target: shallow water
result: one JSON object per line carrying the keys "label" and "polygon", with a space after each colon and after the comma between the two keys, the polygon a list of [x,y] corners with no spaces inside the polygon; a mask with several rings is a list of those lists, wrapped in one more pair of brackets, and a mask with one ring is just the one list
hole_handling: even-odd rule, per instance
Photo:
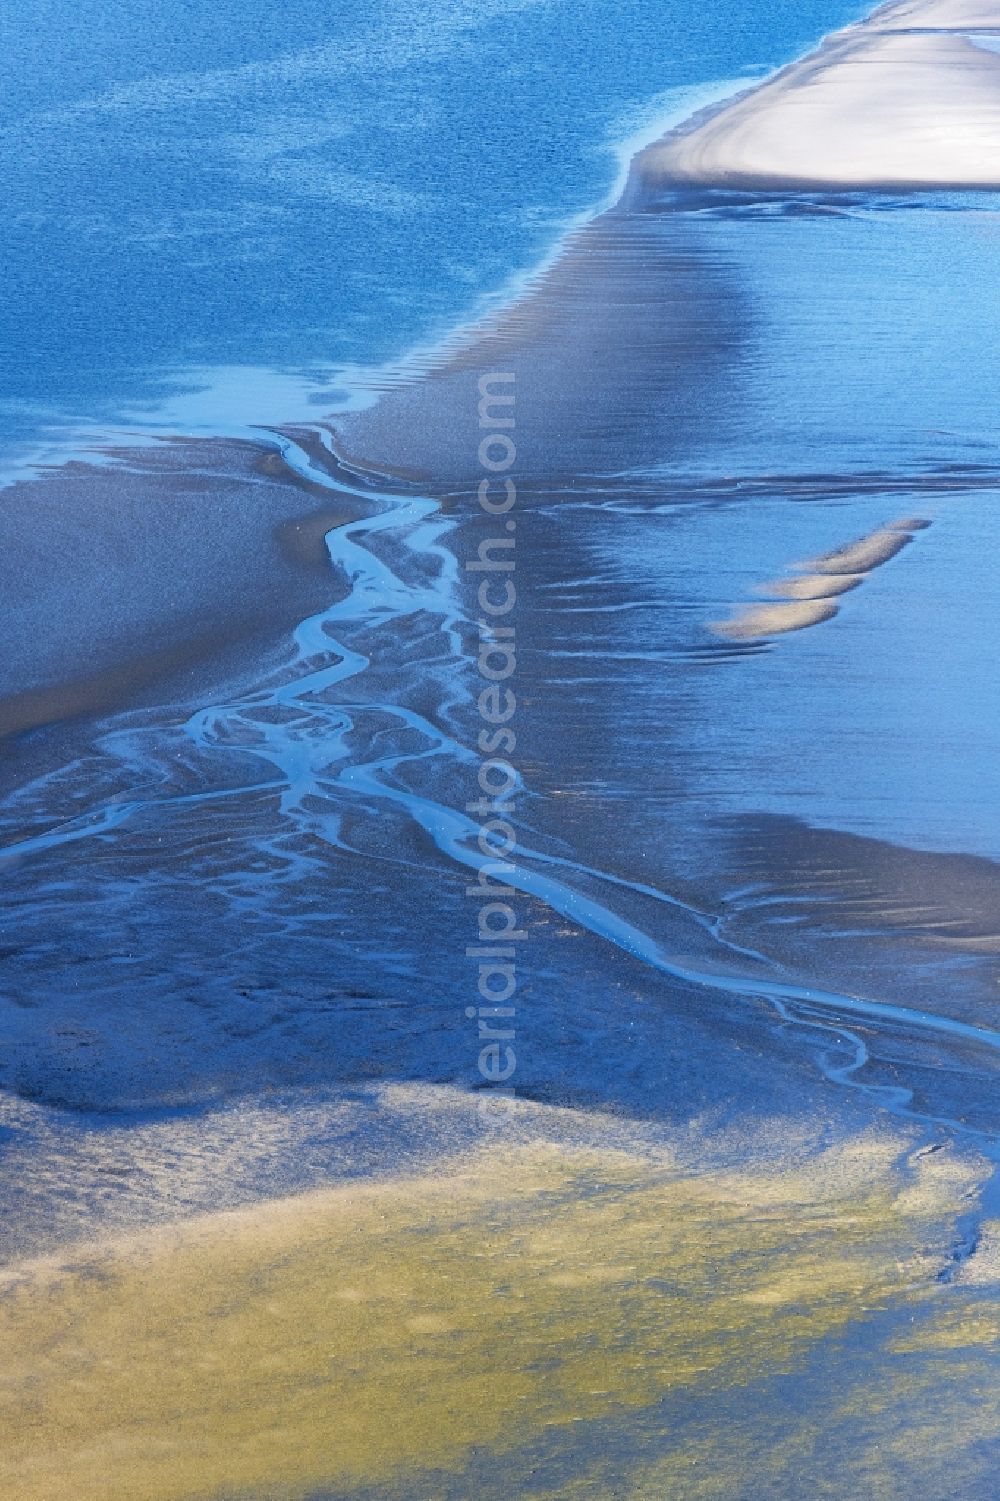
{"label": "shallow water", "polygon": [[440,0],[433,6],[299,0],[281,7],[224,0],[207,10],[180,3],[51,4],[35,0],[0,19],[8,81],[0,111],[0,154],[10,207],[0,233],[6,280],[0,335],[6,354],[0,416],[5,465],[126,426],[215,432],[313,415],[385,382],[384,372],[531,269],[573,221],[613,194],[630,138],[688,110],[718,80],[761,75],[864,8],[848,0],[816,0],[779,13],[751,4],[634,3],[624,26],[616,9],[598,0]]}

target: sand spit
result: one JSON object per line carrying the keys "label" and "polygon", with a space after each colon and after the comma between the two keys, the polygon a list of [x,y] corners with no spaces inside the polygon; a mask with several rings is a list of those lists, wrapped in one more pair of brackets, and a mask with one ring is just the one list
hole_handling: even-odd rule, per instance
{"label": "sand spit", "polygon": [[977,43],[976,33],[1000,28],[1000,3],[969,4],[969,0],[917,0],[884,6],[866,20],[828,36],[818,50],[786,68],[762,86],[698,116],[637,156],[626,200],[641,201],[648,193],[690,186],[757,191],[774,190],[1000,188],[1000,55]]}
{"label": "sand spit", "polygon": [[857,587],[876,569],[894,557],[910,542],[913,532],[924,529],[930,523],[920,518],[906,517],[829,553],[795,566],[808,571],[799,576],[762,585],[755,591],[781,601],[746,608],[731,619],[713,624],[713,631],[727,640],[750,641],[803,629],[829,619],[839,612],[833,598]]}
{"label": "sand spit", "polygon": [[876,531],[857,541],[817,559],[815,565],[817,573],[853,577],[868,573],[891,559],[909,543],[910,535],[904,522]]}

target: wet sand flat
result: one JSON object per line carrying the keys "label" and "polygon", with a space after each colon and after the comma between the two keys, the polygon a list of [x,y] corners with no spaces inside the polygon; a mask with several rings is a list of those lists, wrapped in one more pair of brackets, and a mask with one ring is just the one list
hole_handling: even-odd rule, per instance
{"label": "wet sand flat", "polygon": [[359,511],[346,496],[334,513],[325,494],[288,471],[270,446],[235,442],[177,440],[146,449],[111,453],[99,464],[77,462],[7,487],[0,513],[0,551],[7,640],[0,677],[0,735],[108,710],[134,698],[145,686],[251,639],[273,639],[313,608],[328,602],[335,582],[318,549],[316,537]]}

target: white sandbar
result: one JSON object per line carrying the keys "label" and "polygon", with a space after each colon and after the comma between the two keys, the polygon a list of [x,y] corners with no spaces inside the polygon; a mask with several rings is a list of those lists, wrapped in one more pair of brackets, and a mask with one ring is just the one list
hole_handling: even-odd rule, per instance
{"label": "white sandbar", "polygon": [[730,103],[701,114],[640,154],[633,165],[632,187],[637,192],[692,185],[754,190],[1000,188],[1000,55],[983,42],[1000,43],[1000,0],[903,0],[880,8],[865,21],[829,35],[817,50]]}

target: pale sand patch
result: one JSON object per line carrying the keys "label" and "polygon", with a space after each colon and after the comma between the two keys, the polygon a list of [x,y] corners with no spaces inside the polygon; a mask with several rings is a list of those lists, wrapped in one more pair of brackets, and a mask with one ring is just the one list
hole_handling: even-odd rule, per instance
{"label": "pale sand patch", "polygon": [[858,586],[876,569],[898,554],[910,541],[912,532],[923,529],[931,523],[921,518],[903,518],[823,556],[795,566],[812,570],[803,576],[759,586],[755,592],[768,594],[791,602],[769,604],[744,608],[728,621],[716,622],[711,627],[715,634],[729,640],[748,641],[803,629],[831,618],[839,612],[833,598]]}
{"label": "pale sand patch", "polygon": [[734,641],[747,641],[800,630],[829,619],[837,614],[838,606],[830,599],[820,598],[757,606],[744,611],[732,620],[715,623],[712,628],[717,635]]}
{"label": "pale sand patch", "polygon": [[785,580],[779,580],[760,586],[756,592],[766,595],[796,600],[821,599],[839,595],[858,586],[867,575],[862,573],[854,574],[843,574],[838,576],[816,573]]}
{"label": "pale sand patch", "polygon": [[836,575],[849,575],[866,574],[891,559],[909,543],[910,537],[906,532],[892,527],[876,531],[853,543],[816,559],[812,565],[819,572]]}
{"label": "pale sand patch", "polygon": [[866,23],[871,26],[914,26],[940,28],[951,30],[987,29],[1000,25],[1000,16],[996,0],[900,0],[899,4],[889,4],[877,10]]}
{"label": "pale sand patch", "polygon": [[474,1449],[509,1450],[554,1427],[653,1405],[669,1390],[734,1390],[803,1359],[815,1344],[891,1300],[930,1288],[954,1238],[954,1218],[985,1174],[986,1164],[953,1151],[906,1154],[911,1137],[897,1131],[862,1135],[803,1160],[798,1146],[748,1170],[713,1163],[714,1139],[704,1141],[704,1167],[692,1170],[669,1150],[582,1150],[550,1142],[488,1151],[415,1178],[322,1191],[85,1248],[68,1261],[21,1263],[0,1301],[0,1495],[7,1501],[181,1501],[245,1494],[302,1498],[321,1488],[386,1483],[436,1467],[461,1467]]}
{"label": "pale sand patch", "polygon": [[923,517],[910,516],[899,519],[889,524],[889,529],[899,531],[914,532],[924,530],[930,527],[932,523],[930,519]]}
{"label": "pale sand patch", "polygon": [[759,88],[688,123],[638,155],[633,165],[632,186],[638,193],[674,185],[766,189],[998,187],[1000,183],[1000,56],[975,45],[964,30],[1000,26],[1000,3],[936,0],[932,3],[883,7],[867,20],[829,36],[816,52],[792,64]]}

